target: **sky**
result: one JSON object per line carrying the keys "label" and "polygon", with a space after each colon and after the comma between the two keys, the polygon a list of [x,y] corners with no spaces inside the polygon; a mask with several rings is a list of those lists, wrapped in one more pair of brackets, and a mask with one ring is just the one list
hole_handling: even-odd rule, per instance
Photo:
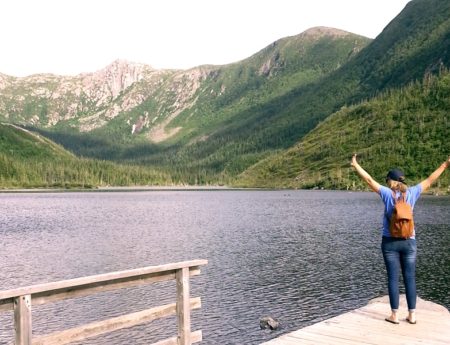
{"label": "sky", "polygon": [[80,73],[94,72],[105,67],[117,59],[146,64],[158,69],[163,68],[185,69],[205,64],[221,65],[236,62],[251,56],[278,39],[299,34],[314,26],[327,26],[374,38],[401,12],[409,0],[0,0],[0,73],[18,77],[39,73],[52,73],[60,75],[76,75]]}

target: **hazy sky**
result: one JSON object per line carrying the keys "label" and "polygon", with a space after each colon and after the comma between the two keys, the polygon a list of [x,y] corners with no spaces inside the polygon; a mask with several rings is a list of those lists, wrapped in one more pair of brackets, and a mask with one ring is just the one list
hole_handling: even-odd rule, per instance
{"label": "hazy sky", "polygon": [[106,66],[116,59],[121,59],[148,64],[155,68],[188,68],[204,64],[227,64],[247,58],[278,39],[298,34],[313,26],[325,26],[337,28],[372,38],[376,37],[383,29],[405,6],[410,0],[0,0],[0,73],[16,76],[24,76],[36,73],[52,73],[64,75],[74,75],[84,72],[93,72]]}

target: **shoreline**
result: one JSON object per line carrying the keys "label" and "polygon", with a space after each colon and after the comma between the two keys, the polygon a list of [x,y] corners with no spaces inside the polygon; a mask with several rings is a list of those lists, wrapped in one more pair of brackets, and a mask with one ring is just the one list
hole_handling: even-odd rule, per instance
{"label": "shoreline", "polygon": [[0,193],[42,193],[87,192],[127,192],[150,191],[198,191],[241,190],[261,190],[258,188],[237,188],[226,186],[122,186],[111,186],[107,187],[83,188],[10,188],[0,189]]}
{"label": "shoreline", "polygon": [[[324,192],[344,192],[353,193],[368,192],[373,193],[369,190],[351,190],[329,189],[314,189],[281,188],[247,187],[215,186],[200,186],[180,185],[178,186],[115,186],[88,188],[0,188],[0,194],[17,193],[59,193],[82,192],[134,192],[157,191],[299,191],[297,190]],[[422,194],[424,196],[448,197],[450,194],[444,191],[434,190],[432,189]]]}

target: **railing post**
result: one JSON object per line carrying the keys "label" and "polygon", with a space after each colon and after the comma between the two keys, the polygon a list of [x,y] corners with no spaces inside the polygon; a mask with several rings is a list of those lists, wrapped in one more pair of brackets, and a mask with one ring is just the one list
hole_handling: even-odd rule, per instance
{"label": "railing post", "polygon": [[190,303],[189,280],[189,267],[185,267],[177,270],[176,273],[177,297],[177,304],[176,302],[177,310],[178,332],[178,345],[191,345],[191,335],[190,312]]}
{"label": "railing post", "polygon": [[15,345],[32,345],[32,325],[31,302],[31,295],[25,295],[14,298],[14,315],[15,337]]}

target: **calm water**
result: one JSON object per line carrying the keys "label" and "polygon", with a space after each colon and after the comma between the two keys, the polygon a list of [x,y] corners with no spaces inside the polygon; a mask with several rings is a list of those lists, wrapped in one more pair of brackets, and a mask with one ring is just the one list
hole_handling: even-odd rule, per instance
{"label": "calm water", "polygon": [[[380,251],[380,225],[383,205],[376,194],[316,191],[147,191],[141,192],[34,193],[0,194],[0,290],[70,278],[193,259],[205,259],[209,262],[200,275],[191,280],[191,295],[202,297],[202,308],[193,312],[193,330],[203,329],[203,344],[258,344],[283,334],[364,305],[371,299],[387,293],[384,267]],[[43,334],[175,301],[175,284],[171,282],[142,288],[133,288],[37,306],[33,310],[33,334]],[[415,219],[418,230],[418,265],[417,280],[419,296],[450,308],[450,198],[423,196],[416,207]],[[175,319],[171,318],[94,338],[82,344],[147,344],[176,335]],[[0,316],[0,344],[11,343],[13,331],[12,312],[2,312]],[[276,331],[259,330],[259,318],[268,315],[278,319],[283,326]]]}

